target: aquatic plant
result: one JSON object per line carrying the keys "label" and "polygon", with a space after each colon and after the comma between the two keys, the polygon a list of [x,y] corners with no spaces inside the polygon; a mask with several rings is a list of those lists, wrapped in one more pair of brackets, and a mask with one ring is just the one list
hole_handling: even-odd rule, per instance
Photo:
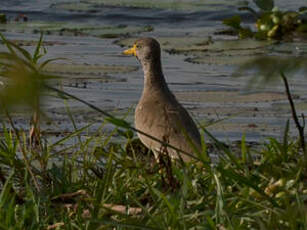
{"label": "aquatic plant", "polygon": [[8,112],[9,107],[19,104],[27,105],[34,110],[31,122],[32,126],[30,130],[30,143],[36,143],[40,142],[39,113],[40,115],[40,96],[43,90],[43,82],[48,79],[52,78],[53,76],[44,73],[43,70],[46,65],[51,62],[59,59],[50,59],[40,62],[41,58],[46,54],[46,50],[42,47],[43,35],[42,33],[40,37],[33,54],[30,53],[25,49],[8,40],[0,33],[1,42],[6,46],[7,50],[8,51],[0,52],[0,75],[7,83],[0,93],[0,102],[7,112]]}
{"label": "aquatic plant", "polygon": [[226,19],[222,22],[226,25],[229,26],[238,34],[239,38],[244,38],[253,37],[259,39],[275,39],[279,40],[284,39],[290,39],[294,36],[298,36],[301,34],[307,34],[306,7],[302,7],[297,11],[285,11],[278,9],[278,7],[274,6],[274,0],[254,0],[254,2],[260,10],[257,12],[253,9],[249,7],[240,7],[239,10],[244,11],[248,11],[254,16],[255,20],[256,27],[256,31],[255,31],[248,27],[243,27],[241,24],[242,20],[240,16],[236,15],[231,18]]}
{"label": "aquatic plant", "polygon": [[5,24],[7,21],[6,15],[2,13],[0,13],[0,23]]}

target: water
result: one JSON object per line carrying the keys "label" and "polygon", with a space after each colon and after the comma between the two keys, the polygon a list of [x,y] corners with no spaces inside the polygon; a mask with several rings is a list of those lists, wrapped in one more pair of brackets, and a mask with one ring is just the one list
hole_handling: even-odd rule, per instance
{"label": "water", "polygon": [[[248,23],[252,22],[249,14],[245,12],[238,12],[236,7],[246,5],[245,1],[154,1],[123,1],[118,5],[120,1],[96,0],[79,1],[47,0],[1,0],[1,12],[6,13],[11,22],[19,14],[25,14],[30,21],[26,23],[12,23],[0,27],[8,38],[24,43],[38,39],[38,34],[33,33],[38,28],[46,30],[45,41],[49,42],[47,58],[60,57],[67,58],[72,67],[60,65],[51,66],[49,71],[64,75],[62,79],[53,84],[62,85],[64,90],[118,115],[122,116],[135,106],[141,93],[143,85],[142,71],[134,58],[121,55],[123,48],[117,44],[127,45],[137,36],[154,36],[162,43],[164,72],[170,87],[180,101],[201,124],[215,123],[207,127],[219,138],[232,141],[240,139],[244,132],[248,141],[261,141],[268,136],[281,136],[286,120],[292,117],[281,84],[251,91],[246,89],[247,82],[252,76],[232,77],[234,70],[247,59],[261,53],[270,55],[273,51],[281,56],[286,49],[289,55],[295,55],[298,49],[304,57],[307,49],[305,43],[283,43],[278,45],[241,42],[226,43],[236,37],[217,35],[213,33],[226,28],[221,24],[222,19],[240,13]],[[48,122],[42,122],[43,130],[50,134],[73,131],[72,125],[67,116],[65,105],[61,99],[47,97],[43,104],[47,116],[53,120],[53,126]],[[92,133],[99,127],[103,119],[98,113],[92,111],[82,104],[70,100],[69,105],[79,127],[93,122]],[[307,99],[305,95],[306,87],[305,79],[298,74],[292,82],[297,99],[299,112],[305,112]],[[275,3],[281,9],[294,10],[306,4],[306,0],[292,1],[280,0]],[[24,116],[16,115],[15,119],[20,127],[27,128],[27,120]],[[207,42],[209,36],[216,43],[208,48],[209,52],[200,50],[204,46],[198,45]],[[174,48],[185,48],[190,50],[176,55],[168,51]],[[83,34],[62,33],[60,29],[77,29]],[[133,112],[129,112],[127,119],[133,123]],[[99,37],[113,36],[115,32],[115,38],[107,39]],[[234,44],[240,44],[240,47],[234,49]],[[125,40],[126,34],[133,39]],[[153,27],[153,31],[147,30],[148,26]],[[296,132],[293,124],[292,133]],[[33,49],[31,44],[26,48]],[[99,66],[99,71],[94,67]],[[191,46],[197,48],[191,50]]]}
{"label": "water", "polygon": [[[245,6],[248,2],[251,7],[255,7],[252,1],[235,0],[231,1],[220,0],[212,1],[208,1],[204,0],[200,1],[183,0],[161,1],[152,1],[148,0],[138,1],[122,1],[92,0],[83,1],[75,0],[30,0],[26,1],[22,0],[1,0],[1,11],[10,15],[21,13],[27,14],[30,18],[36,18],[39,14],[41,20],[60,20],[65,19],[69,20],[86,21],[94,17],[99,23],[101,19],[112,20],[113,23],[127,22],[127,18],[132,23],[138,22],[147,24],[149,19],[151,23],[176,23],[176,24],[188,21],[194,25],[201,24],[205,19],[210,20],[219,19],[228,14],[233,14],[236,10],[238,6]],[[306,0],[286,1],[288,0],[276,0],[275,4],[279,9],[286,10],[296,10],[301,6],[306,6]],[[138,6],[141,1],[143,8],[123,7],[127,5],[134,6]],[[61,10],[61,5],[70,4],[70,6]],[[150,8],[151,5],[157,8]],[[169,3],[171,4],[163,4],[163,2]],[[125,4],[127,2],[130,4]]]}

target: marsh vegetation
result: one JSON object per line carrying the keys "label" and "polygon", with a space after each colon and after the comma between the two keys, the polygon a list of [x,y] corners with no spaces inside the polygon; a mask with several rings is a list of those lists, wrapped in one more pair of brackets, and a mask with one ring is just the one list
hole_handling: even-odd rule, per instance
{"label": "marsh vegetation", "polygon": [[[1,52],[1,75],[9,79],[9,84],[1,93],[1,109],[7,122],[3,123],[3,132],[0,144],[1,179],[0,210],[0,229],[7,229],[177,229],[306,229],[307,225],[306,207],[307,197],[307,156],[302,147],[303,139],[290,137],[288,133],[289,129],[289,121],[285,125],[285,131],[281,141],[271,137],[259,147],[248,146],[243,135],[241,141],[236,148],[231,148],[214,137],[204,127],[202,131],[209,138],[203,144],[202,152],[198,154],[198,163],[174,162],[170,170],[178,182],[178,186],[174,188],[165,183],[166,169],[161,169],[152,161],[152,157],[146,148],[135,144],[133,129],[125,120],[117,118],[81,99],[48,85],[48,80],[57,77],[44,73],[44,67],[54,60],[41,60],[45,51],[42,47],[42,36],[33,54],[2,37],[2,41],[7,47],[8,52]],[[42,93],[51,93],[66,100],[70,98],[85,103],[106,118],[99,129],[95,134],[84,139],[80,137],[80,133],[86,131],[90,126],[80,128],[53,143],[48,142],[39,128],[39,116],[31,122],[32,128],[30,133],[15,127],[11,109],[18,104],[28,105],[34,114],[41,113],[37,103]],[[111,122],[115,128],[109,134],[101,128]],[[73,138],[78,138],[76,144],[61,145]],[[74,115],[67,108],[67,112],[71,119],[72,125],[75,127]],[[218,156],[218,160],[211,161],[210,155],[213,151]],[[113,142],[114,137],[124,139],[122,143]]]}
{"label": "marsh vegetation", "polygon": [[[79,63],[67,64],[61,56],[49,58],[45,45],[63,51],[62,43],[69,43],[73,36],[91,36],[104,39],[121,38],[116,43],[122,46],[130,45],[137,33],[152,31],[152,27],[140,26],[102,26],[94,29],[84,25],[63,23],[65,30],[56,23],[31,21],[27,24],[17,22],[14,28],[6,22],[0,25],[1,29],[11,33],[15,29],[19,32],[30,32],[35,34],[41,30],[48,34],[67,37],[61,43],[44,40],[42,36],[37,40],[8,39],[1,34],[0,71],[0,114],[2,123],[0,142],[0,229],[210,229],[214,230],[233,229],[307,229],[307,155],[304,136],[305,118],[295,107],[305,108],[303,96],[297,105],[298,96],[292,93],[291,77],[295,72],[306,73],[305,46],[294,43],[278,46],[274,37],[269,41],[241,40],[214,41],[200,37],[161,37],[162,47],[170,55],[178,54],[189,55],[185,61],[202,65],[235,65],[239,67],[233,75],[243,75],[252,70],[255,77],[249,81],[249,86],[281,82],[283,87],[278,93],[266,92],[244,95],[228,90],[221,99],[219,91],[177,93],[178,98],[193,101],[211,97],[213,104],[228,100],[238,113],[238,108],[234,106],[233,97],[239,103],[250,102],[252,106],[243,109],[254,111],[274,109],[269,106],[262,108],[255,101],[275,100],[285,102],[277,108],[277,112],[291,114],[283,125],[283,133],[251,143],[242,131],[240,141],[232,142],[222,141],[210,132],[210,123],[199,127],[203,138],[202,151],[197,154],[197,161],[188,163],[177,161],[163,168],[154,161],[152,153],[137,140],[135,130],[127,118],[131,112],[113,113],[91,99],[73,93],[57,83],[57,79],[72,75],[78,78],[91,75],[94,84],[112,81],[125,82],[124,78],[112,79],[110,73],[122,74],[138,70],[135,66],[107,65],[88,65],[83,59]],[[199,1],[189,4],[179,4],[176,9],[171,1],[158,1],[154,6],[136,1],[103,1],[101,4],[142,7],[151,7],[178,10],[199,8]],[[63,101],[63,112],[69,118],[70,131],[62,130],[63,124],[57,122],[58,113],[45,114],[46,97]],[[54,8],[81,12],[101,9],[93,6],[94,0],[88,0],[80,5],[71,3],[55,4]],[[80,103],[91,111],[85,124],[78,120],[84,110],[74,110],[71,106]],[[54,128],[56,138],[50,139],[50,132],[44,128],[43,123],[47,123]],[[176,179],[176,186],[167,182],[169,173]],[[210,1],[209,11],[216,10],[215,1]],[[17,121],[21,109],[23,118],[23,127]],[[253,130],[259,124],[249,123],[246,127]],[[291,51],[300,46],[300,56]],[[218,124],[225,119],[221,118],[211,123]],[[223,0],[226,6],[236,4]],[[242,55],[247,62],[242,66]],[[211,108],[210,113],[216,113],[215,108]],[[82,81],[75,83],[85,87]],[[304,96],[305,89],[302,83],[302,91]],[[241,81],[238,87],[246,84]],[[236,122],[230,129],[236,128]],[[99,117],[99,122],[93,117]]]}

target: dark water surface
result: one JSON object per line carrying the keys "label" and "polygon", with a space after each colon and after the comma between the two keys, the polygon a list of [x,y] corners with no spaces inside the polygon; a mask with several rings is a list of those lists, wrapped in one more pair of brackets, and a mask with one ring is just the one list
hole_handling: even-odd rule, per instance
{"label": "dark water surface", "polygon": [[[20,13],[28,15],[33,20],[45,20],[60,21],[64,20],[82,22],[90,22],[104,23],[108,22],[113,23],[170,24],[185,24],[195,26],[201,26],[209,20],[219,20],[235,13],[239,6],[245,6],[249,2],[250,6],[255,6],[251,1],[245,1],[237,0],[227,1],[223,0],[209,1],[173,1],[167,0],[164,2],[171,2],[169,5],[161,4],[157,1],[144,0],[143,7],[132,7],[137,6],[139,1],[118,1],[90,0],[86,1],[70,0],[1,0],[1,11],[9,15],[14,15]],[[306,6],[306,0],[286,1],[288,0],[276,0],[276,5],[283,10],[296,10],[301,6]],[[182,4],[191,5],[190,7]],[[154,8],[150,7],[152,4]]]}
{"label": "dark water surface", "polygon": [[[140,1],[116,1],[100,0],[74,1],[52,0],[1,0],[0,12],[7,14],[11,22],[19,14],[27,14],[28,22],[10,23],[0,28],[8,38],[23,43],[31,50],[34,46],[30,42],[39,39],[34,30],[42,29],[46,31],[45,41],[50,42],[46,47],[48,51],[47,58],[62,57],[69,59],[64,66],[60,63],[49,66],[48,71],[64,76],[54,84],[63,86],[64,90],[118,115],[122,116],[135,106],[141,93],[143,85],[142,71],[133,57],[124,57],[121,53],[126,45],[131,44],[135,37],[144,36],[154,36],[159,40],[164,51],[162,55],[164,72],[170,87],[177,97],[201,125],[223,120],[208,127],[216,136],[225,140],[239,140],[244,132],[250,141],[261,141],[268,136],[281,136],[285,123],[291,116],[282,85],[262,87],[252,91],[245,89],[250,76],[232,77],[233,71],[249,57],[261,54],[273,55],[306,56],[307,50],[306,44],[301,42],[274,44],[267,42],[259,43],[255,41],[236,41],[236,37],[216,35],[214,33],[224,28],[221,19],[240,13],[247,22],[251,22],[250,14],[237,12],[237,7],[245,5],[246,1],[169,1],[147,1],[139,8]],[[62,132],[69,132],[73,130],[71,123],[68,118],[63,100],[46,96],[43,106],[47,116],[54,122],[51,126],[49,122],[43,123],[43,130],[51,135]],[[82,104],[69,100],[69,105],[79,128],[89,123],[94,124],[90,132],[98,128],[103,121],[101,115],[92,111]],[[306,83],[305,78],[298,73],[291,82],[299,112],[307,111]],[[306,0],[291,1],[281,0],[275,3],[281,9],[294,10],[306,4]],[[24,115],[17,114],[15,119],[20,127],[26,128],[27,121]],[[181,48],[189,50],[175,55],[169,51]],[[213,45],[204,46],[209,36],[214,41]],[[133,123],[133,109],[126,118]],[[291,132],[295,132],[294,125]]]}

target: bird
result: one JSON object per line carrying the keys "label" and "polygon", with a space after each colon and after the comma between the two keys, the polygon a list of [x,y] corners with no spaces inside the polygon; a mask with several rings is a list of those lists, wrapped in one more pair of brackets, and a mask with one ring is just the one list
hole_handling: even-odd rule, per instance
{"label": "bird", "polygon": [[135,56],[140,63],[144,73],[144,84],[143,91],[135,110],[135,128],[173,146],[188,154],[181,153],[166,145],[163,149],[163,144],[153,139],[138,132],[137,134],[142,143],[148,148],[152,150],[157,161],[160,155],[166,150],[171,159],[181,159],[186,162],[193,160],[195,155],[195,149],[200,152],[201,148],[201,136],[195,123],[187,111],[177,100],[167,85],[162,69],[161,60],[161,50],[159,42],[153,38],[148,37],[136,40],[131,48],[123,51],[123,54]]}

